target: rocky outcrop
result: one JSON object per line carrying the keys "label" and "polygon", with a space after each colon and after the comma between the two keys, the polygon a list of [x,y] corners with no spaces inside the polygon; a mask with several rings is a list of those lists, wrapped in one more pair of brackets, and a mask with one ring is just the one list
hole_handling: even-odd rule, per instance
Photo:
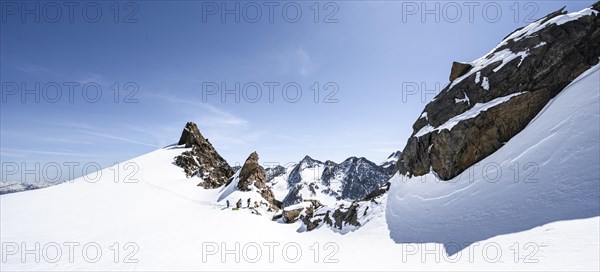
{"label": "rocky outcrop", "polygon": [[282,212],[282,216],[286,224],[287,223],[292,223],[296,222],[299,218],[301,213],[304,209],[305,208],[301,207],[296,209],[291,209],[283,210]]}
{"label": "rocky outcrop", "polygon": [[450,81],[452,81],[468,72],[472,67],[472,65],[470,64],[458,62],[453,62],[450,75],[449,77]]}
{"label": "rocky outcrop", "polygon": [[390,188],[391,184],[389,181],[382,186],[369,193],[363,200],[364,201],[372,201],[382,196],[388,192]]}
{"label": "rocky outcrop", "polygon": [[234,173],[232,169],[229,165],[218,153],[209,141],[202,136],[196,124],[192,122],[188,122],[183,131],[178,144],[192,149],[184,152],[174,158],[174,164],[182,168],[188,177],[200,177],[203,181],[197,185],[208,189],[220,187],[225,184]]}
{"label": "rocky outcrop", "polygon": [[467,168],[493,153],[523,129],[542,109],[546,104],[579,75],[598,62],[600,55],[600,1],[590,8],[577,13],[566,15],[560,10],[512,33],[487,55],[471,63],[472,68],[465,68],[460,65],[453,67],[451,75],[452,80],[425,108],[422,115],[413,125],[413,132],[404,149],[397,167],[400,173],[409,176],[419,176],[434,171],[443,181],[457,176]]}
{"label": "rocky outcrop", "polygon": [[[275,196],[271,189],[267,184],[266,179],[267,181],[266,175],[264,169],[260,166],[259,161],[259,157],[257,153],[253,151],[246,160],[244,164],[241,168],[239,174],[239,179],[237,184],[236,189],[240,191],[246,191],[244,192],[255,190],[274,208],[278,209],[282,208],[281,202],[275,199]],[[228,185],[232,181],[234,177],[233,177],[228,181]]]}
{"label": "rocky outcrop", "polygon": [[318,200],[312,199],[310,200],[305,200],[295,205],[283,209],[282,212],[273,216],[273,220],[288,224],[293,223],[300,222],[303,227],[298,231],[311,231],[325,225],[335,232],[346,233],[357,229],[374,217],[369,213],[375,213],[380,214],[384,211],[376,201],[363,201],[343,202],[335,207],[329,207],[324,205]]}
{"label": "rocky outcrop", "polygon": [[237,185],[237,189],[241,191],[250,191],[252,185],[260,189],[265,187],[266,179],[266,175],[264,171],[260,166],[258,162],[259,158],[257,153],[255,151],[249,155],[241,169],[239,177],[240,179]]}
{"label": "rocky outcrop", "polygon": [[202,146],[206,140],[201,134],[196,124],[192,122],[187,122],[183,130],[179,140],[177,144],[180,145],[185,145],[186,149],[194,146]]}
{"label": "rocky outcrop", "polygon": [[293,223],[299,220],[303,223],[307,231],[313,230],[319,227],[324,220],[320,216],[315,213],[319,208],[324,207],[318,200],[305,200],[303,204],[285,208],[282,212],[280,217],[274,217],[274,221],[279,218],[283,218],[284,223]]}
{"label": "rocky outcrop", "polygon": [[349,225],[357,227],[362,226],[358,220],[358,211],[359,203],[353,202],[350,207],[346,208],[342,206],[334,211],[333,215],[334,223],[334,227],[335,227],[341,230],[345,225]]}

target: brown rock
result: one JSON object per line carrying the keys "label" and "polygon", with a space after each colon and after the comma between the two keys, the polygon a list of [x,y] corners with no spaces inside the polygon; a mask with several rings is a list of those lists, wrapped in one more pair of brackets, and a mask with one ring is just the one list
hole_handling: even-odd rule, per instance
{"label": "brown rock", "polygon": [[301,208],[290,210],[283,210],[282,215],[286,223],[291,223],[295,222],[299,219],[300,213],[305,209],[301,207]]}
{"label": "brown rock", "polygon": [[181,145],[185,144],[185,147],[188,148],[194,146],[201,146],[203,141],[205,141],[204,137],[201,134],[196,124],[192,122],[187,122],[185,126],[179,141],[177,145]]}
{"label": "brown rock", "polygon": [[246,160],[244,164],[241,169],[240,175],[239,177],[240,179],[237,186],[238,190],[243,191],[250,191],[252,185],[259,189],[264,188],[266,183],[266,175],[264,171],[260,166],[258,161],[259,159],[257,152],[252,152]]}
{"label": "brown rock", "polygon": [[270,187],[266,183],[266,175],[264,170],[259,164],[259,157],[256,152],[252,152],[246,160],[240,171],[239,180],[237,185],[237,189],[241,191],[250,191],[256,188],[263,198],[269,203],[270,203],[272,208],[277,209],[281,209],[281,202],[275,199],[275,197]]}
{"label": "brown rock", "polygon": [[449,77],[450,81],[452,81],[457,78],[467,73],[472,67],[472,65],[465,63],[457,62],[453,62],[450,75]]}
{"label": "brown rock", "polygon": [[174,158],[174,164],[183,168],[187,177],[198,176],[204,180],[198,185],[208,189],[213,188],[217,188],[225,184],[234,173],[228,163],[218,153],[209,141],[203,137],[195,123],[188,121],[177,144],[184,145],[193,149],[189,151],[186,151]]}
{"label": "brown rock", "polygon": [[[508,49],[513,52],[528,52],[524,59],[517,58],[507,63],[501,69],[494,71],[502,62],[493,63],[479,71],[479,82],[476,82],[477,73],[443,89],[423,110],[429,114],[427,120],[421,118],[414,123],[412,136],[408,141],[397,165],[397,169],[402,174],[409,176],[421,176],[433,170],[443,181],[457,176],[469,167],[490,155],[526,127],[529,122],[542,110],[545,105],[579,75],[597,63],[600,56],[600,16],[590,15],[560,25],[550,24],[533,35],[514,40],[508,40],[487,56],[488,58],[500,51]],[[519,92],[526,92],[485,111],[475,117],[461,121],[450,130],[433,131],[416,138],[415,134],[426,126],[439,127],[450,119],[465,112],[478,103],[485,103],[497,98],[508,96]],[[544,21],[563,13],[562,9],[539,20]],[[469,96],[470,103],[455,103],[455,99],[464,97]],[[489,82],[489,89],[485,89],[482,85],[484,77]],[[600,2],[596,2],[593,9],[600,9]]]}

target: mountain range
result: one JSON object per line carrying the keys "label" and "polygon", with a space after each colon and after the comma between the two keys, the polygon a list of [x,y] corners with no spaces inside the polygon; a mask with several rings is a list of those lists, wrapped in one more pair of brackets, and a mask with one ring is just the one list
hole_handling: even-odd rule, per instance
{"label": "mountain range", "polygon": [[[451,65],[449,83],[424,109],[413,124],[413,131],[402,151],[395,151],[379,165],[364,158],[351,157],[341,162],[322,161],[306,156],[293,165],[262,167],[259,152],[249,153],[242,166],[232,167],[218,152],[218,147],[208,141],[194,122],[186,123],[177,143],[130,160],[139,167],[138,184],[114,183],[114,168],[103,169],[100,182],[90,183],[81,178],[39,190],[1,196],[1,242],[41,241],[45,243],[75,241],[112,245],[116,242],[133,241],[140,246],[140,263],[125,264],[106,258],[94,263],[64,259],[57,264],[15,261],[3,263],[3,269],[12,270],[71,268],[75,270],[95,269],[100,265],[105,269],[143,270],[165,268],[180,270],[209,269],[271,269],[396,270],[400,268],[433,270],[530,269],[600,269],[600,1],[587,8],[568,14],[562,8],[510,33],[488,53],[473,62],[455,62]],[[343,265],[318,262],[311,258],[294,262],[266,259],[255,262],[206,262],[198,257],[207,242],[235,249],[272,243],[296,244],[312,257],[314,247],[331,246]],[[436,262],[422,261],[429,254],[435,255]],[[499,251],[492,260],[487,249]],[[220,251],[217,257],[226,256],[228,251]]]}

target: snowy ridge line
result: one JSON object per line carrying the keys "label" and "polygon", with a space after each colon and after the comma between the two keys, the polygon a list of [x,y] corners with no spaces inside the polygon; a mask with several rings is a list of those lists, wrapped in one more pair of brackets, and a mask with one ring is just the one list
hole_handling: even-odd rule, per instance
{"label": "snowy ridge line", "polygon": [[446,129],[450,131],[456,125],[462,121],[470,119],[477,117],[480,113],[488,110],[511,99],[512,98],[523,94],[528,92],[518,92],[502,97],[497,98],[485,103],[476,103],[473,107],[459,115],[455,116],[447,121],[443,124],[435,128],[430,125],[425,126],[418,131],[413,137],[417,137],[417,138],[435,131],[440,131]]}
{"label": "snowy ridge line", "polygon": [[[528,37],[551,24],[561,25],[568,22],[576,20],[584,16],[592,15],[596,15],[600,12],[589,7],[580,11],[559,15],[541,24],[540,24],[546,17],[541,18],[534,22],[513,33],[504,39],[495,47],[485,55],[471,62],[472,68],[465,74],[457,78],[451,82],[448,91],[465,79],[473,74],[478,72],[494,62],[503,61],[500,65],[493,70],[493,72],[497,72],[505,65],[516,58],[520,56],[520,64],[528,54],[528,50],[519,52],[513,52],[507,48],[500,51],[496,52],[499,48],[507,44],[509,40],[518,41]],[[542,46],[546,44],[541,44],[538,46]]]}
{"label": "snowy ridge line", "polygon": [[[599,60],[599,64],[596,65],[590,68],[586,71],[584,72],[575,79],[565,87],[565,89],[572,86],[574,84],[583,79],[597,71],[600,67],[600,57]],[[557,96],[551,99],[542,109],[530,122],[531,123],[538,119],[541,114],[546,111],[549,106],[555,101],[557,97],[561,95],[561,91]],[[598,81],[600,85],[600,76],[598,80]]]}

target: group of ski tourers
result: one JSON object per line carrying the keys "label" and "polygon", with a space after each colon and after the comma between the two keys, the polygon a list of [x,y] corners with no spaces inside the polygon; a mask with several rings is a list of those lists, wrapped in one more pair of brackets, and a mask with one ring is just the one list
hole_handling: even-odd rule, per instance
{"label": "group of ski tourers", "polygon": [[[236,206],[237,210],[238,209],[242,207],[242,200],[241,198],[237,201]],[[251,200],[249,197],[247,200],[247,208],[250,208]],[[226,201],[227,208],[231,207],[230,206],[230,202],[231,201],[227,200]]]}

